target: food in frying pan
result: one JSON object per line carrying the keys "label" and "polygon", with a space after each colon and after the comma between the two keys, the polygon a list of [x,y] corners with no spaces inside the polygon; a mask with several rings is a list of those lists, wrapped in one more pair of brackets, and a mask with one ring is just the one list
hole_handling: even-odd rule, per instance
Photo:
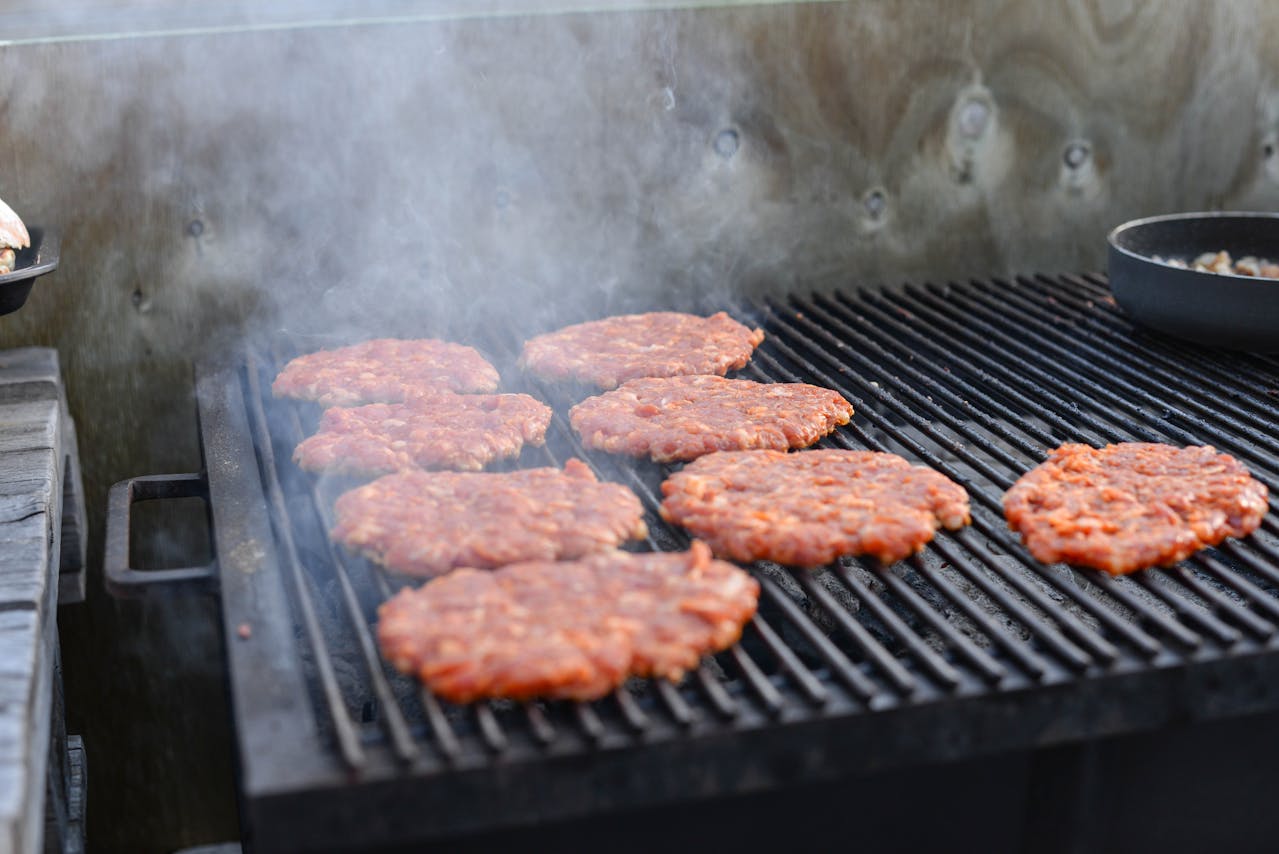
{"label": "food in frying pan", "polygon": [[647,455],[657,462],[690,460],[713,451],[763,449],[782,450],[809,446],[852,418],[852,405],[835,391],[803,383],[762,383],[711,376],[632,379],[612,391],[587,399],[570,409],[570,422],[588,448],[639,457]]}
{"label": "food in frying pan", "polygon": [[911,555],[932,539],[939,526],[957,530],[970,522],[967,491],[943,475],[893,454],[868,451],[813,450],[794,453],[775,451],[720,452],[702,456],[662,483],[661,517],[682,526],[709,544],[718,557],[747,562],[762,559],[797,566],[824,565],[842,556],[870,554],[887,564]]}
{"label": "food in frying pan", "polygon": [[534,697],[591,700],[604,696],[632,675],[678,681],[703,655],[731,647],[757,608],[759,584],[740,568],[712,558],[709,547],[697,542],[686,553],[650,553],[606,552],[573,562],[524,562],[490,572],[462,569],[417,589],[403,590],[379,608],[378,638],[385,657],[398,669],[419,679],[436,695],[459,704],[483,698],[529,699]]}
{"label": "food in frying pan", "polygon": [[27,230],[21,219],[17,215],[4,201],[0,199],[0,276],[13,272],[16,262],[16,251],[30,246],[30,238]]}
{"label": "food in frying pan", "polygon": [[417,576],[436,576],[460,566],[490,568],[520,561],[575,558],[647,536],[641,503],[626,486],[598,481],[584,462],[570,458],[562,470],[548,467],[499,473],[458,473],[411,471],[389,475],[339,496],[335,506],[336,523],[330,537],[395,572]]}
{"label": "food in frying pan", "polygon": [[524,369],[548,381],[571,380],[610,390],[626,380],[642,377],[662,377],[699,374],[721,375],[744,366],[764,336],[761,330],[748,328],[721,311],[709,317],[673,312],[657,312],[613,317],[574,325],[527,340],[519,362]]}
{"label": "food in frying pan", "polygon": [[397,403],[442,390],[464,393],[488,393],[497,390],[499,374],[475,349],[464,345],[433,339],[406,340],[396,339],[375,339],[354,345],[302,355],[288,362],[274,381],[272,391],[276,396],[315,401],[326,406],[347,406],[375,402]]}
{"label": "food in frying pan", "polygon": [[1024,475],[1004,494],[1003,503],[1006,518],[1035,558],[1044,562],[1062,561],[1121,574],[1153,566],[1168,566],[1229,537],[1244,537],[1258,527],[1267,510],[1268,487],[1253,478],[1239,461],[1208,446],[1177,447],[1154,443],[1120,443],[1098,449],[1083,444],[1065,444],[1050,452],[1048,460]]}
{"label": "food in frying pan", "polygon": [[542,446],[553,410],[526,394],[461,395],[450,392],[440,392],[405,403],[379,403],[350,408],[329,408],[322,416],[318,432],[297,445],[292,459],[302,468],[309,471],[363,475],[378,475],[417,468],[478,471],[494,460],[518,456],[524,444]]}
{"label": "food in frying pan", "polygon": [[1235,262],[1227,251],[1203,253],[1189,263],[1181,259],[1153,257],[1154,261],[1182,269],[1192,269],[1199,272],[1204,272],[1279,279],[1279,264],[1252,256],[1246,256]]}

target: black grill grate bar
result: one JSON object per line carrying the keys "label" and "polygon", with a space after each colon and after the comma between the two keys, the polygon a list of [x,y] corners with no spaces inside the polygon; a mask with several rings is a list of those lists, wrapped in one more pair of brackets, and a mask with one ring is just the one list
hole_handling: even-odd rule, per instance
{"label": "black grill grate bar", "polygon": [[[1262,578],[1271,585],[1279,587],[1279,571],[1271,564],[1261,560],[1240,542],[1228,540],[1219,547],[1228,553],[1232,558],[1242,563],[1252,572]],[[1269,597],[1265,598],[1269,601]]]}
{"label": "black grill grate bar", "polygon": [[[913,587],[896,573],[891,571],[883,573],[883,581],[891,593],[907,603],[937,632],[978,670],[987,681],[998,683],[1008,676],[1008,671],[965,635],[957,631],[945,616],[927,605]],[[918,553],[910,560],[915,579],[937,591],[989,640],[1007,651],[1001,643],[1003,633],[997,629],[987,615],[954,588],[940,568],[934,573],[929,573]],[[1044,672],[1042,663],[1031,654],[1018,659],[1019,666],[1034,678],[1040,677]]]}
{"label": "black grill grate bar", "polygon": [[1247,578],[1240,572],[1232,570],[1208,553],[1200,553],[1190,562],[1203,573],[1211,577],[1218,583],[1229,588],[1259,611],[1263,611],[1273,619],[1279,623],[1279,602]]}
{"label": "black grill grate bar", "polygon": [[488,748],[495,753],[502,753],[508,748],[509,742],[506,735],[491,706],[487,703],[474,703],[473,708],[479,730]]}
{"label": "black grill grate bar", "polygon": [[592,706],[583,702],[572,703],[575,716],[581,729],[590,740],[598,743],[603,740],[607,733],[606,727]]}
{"label": "black grill grate bar", "polygon": [[[1143,340],[1143,355],[1171,373],[1183,373],[1194,378],[1210,390],[1211,398],[1223,405],[1237,406],[1244,403],[1274,418],[1279,418],[1279,402],[1274,399],[1274,372],[1262,373],[1241,358],[1231,359],[1231,370],[1227,371],[1196,350],[1186,347],[1176,348],[1171,344],[1152,337]],[[1064,276],[1057,280],[1039,274],[1033,280],[1022,277],[1017,279],[1047,298],[1054,299],[1074,316],[1111,334],[1132,335],[1135,330],[1132,323],[1109,310],[1098,309],[1098,301],[1076,291],[1072,292],[1069,287],[1080,288],[1082,280],[1076,277]],[[1222,387],[1237,389],[1250,395],[1244,399],[1232,394],[1229,400],[1222,400],[1219,391]]]}
{"label": "black grill grate bar", "polygon": [[[1203,643],[1203,638],[1185,626],[1170,618],[1164,613],[1155,609],[1128,590],[1128,585],[1135,583],[1125,577],[1115,577],[1100,571],[1089,569],[1076,570],[1110,597],[1129,609],[1143,626],[1156,628],[1166,634],[1179,644],[1188,649],[1198,649]],[[1170,611],[1175,609],[1165,603]]]}
{"label": "black grill grate bar", "polygon": [[652,680],[657,692],[667,707],[673,719],[682,726],[687,726],[694,722],[695,716],[691,708],[681,695],[671,681],[664,679]]}
{"label": "black grill grate bar", "polygon": [[342,698],[333,664],[319,624],[306,575],[301,566],[276,475],[273,448],[262,404],[257,362],[253,354],[249,352],[246,367],[248,386],[250,429],[255,432],[255,445],[262,458],[262,466],[266,473],[270,512],[277,537],[285,543],[284,561],[302,618],[303,628],[319,680],[321,689],[343,761],[351,768],[361,768],[367,759],[359,740],[359,734]]}
{"label": "black grill grate bar", "polygon": [[[949,312],[935,310],[927,295],[915,294],[912,299],[888,290],[878,294],[865,296],[865,303],[876,306],[883,305],[910,315],[912,328],[918,326],[917,333],[924,338],[939,331],[945,336],[946,350],[933,349],[942,360],[950,359],[949,352],[953,349],[961,352],[969,359],[982,366],[989,375],[1018,390],[1016,399],[1030,402],[1030,410],[1067,435],[1076,435],[1096,441],[1096,435],[1119,435],[1120,429],[1115,412],[1100,406],[1088,396],[1070,397],[1056,391],[1061,380],[1050,370],[1045,370],[1034,364],[1015,363],[1015,371],[1006,359],[1001,361],[989,356],[989,342],[968,327],[964,318]],[[835,293],[834,298],[850,312],[858,310],[860,305],[850,303],[843,294]],[[1073,413],[1079,417],[1077,423],[1067,421],[1058,413]]]}
{"label": "black grill grate bar", "polygon": [[[851,639],[866,658],[876,666],[900,693],[910,696],[920,688],[918,682],[902,664],[871,635],[869,631],[838,602],[827,589],[815,580],[811,571],[802,570],[793,574],[807,596],[833,619],[835,624]],[[913,636],[908,629],[906,635]]]}
{"label": "black grill grate bar", "polygon": [[[756,614],[750,623],[782,668],[793,678],[810,701],[819,706],[829,702],[830,694],[820,680],[806,667],[763,618]],[[780,696],[775,688],[762,673],[750,657],[739,647],[733,647],[733,658],[742,669],[751,684],[770,708],[780,705]]]}
{"label": "black grill grate bar", "polygon": [[[823,324],[839,331],[849,340],[861,342],[866,336],[895,351],[897,360],[905,362],[924,349],[982,380],[1003,396],[1018,400],[1024,405],[1030,403],[1023,395],[957,355],[954,350],[945,350],[936,346],[932,340],[920,335],[866,299],[860,305],[864,319],[854,316],[841,306],[831,302],[818,293],[807,300],[795,297],[789,300],[790,304],[819,318]],[[958,399],[964,411],[985,419],[980,423],[997,433],[986,421],[999,422],[987,415],[984,410],[973,407],[966,398],[979,398],[989,409],[1044,445],[1054,444],[1056,440],[1051,433],[1028,421],[1024,415],[1005,405],[956,373],[948,372],[940,374],[941,382],[956,390]],[[939,379],[913,371],[922,377],[926,387],[935,388]]]}
{"label": "black grill grate bar", "polygon": [[[836,574],[858,599],[880,622],[886,625],[920,663],[939,682],[953,690],[960,686],[961,678],[958,672],[943,658],[926,644],[880,597],[876,595],[842,563],[836,563],[832,568]],[[894,577],[890,569],[878,574],[885,578]],[[925,606],[919,609],[921,615],[931,614],[931,609]]]}
{"label": "black grill grate bar", "polygon": [[[1034,317],[1032,311],[1026,310],[1017,314],[1017,325],[1023,330],[1029,328],[1038,333],[1037,341],[1040,351],[1034,358],[1045,359],[1052,353],[1064,371],[1069,364],[1077,381],[1086,381],[1096,388],[1098,382],[1110,382],[1113,387],[1126,393],[1128,397],[1106,388],[1103,393],[1140,421],[1150,417],[1130,398],[1138,398],[1164,414],[1161,430],[1165,435],[1188,444],[1203,444],[1206,437],[1213,437],[1218,447],[1227,448],[1255,460],[1263,460],[1268,471],[1279,472],[1279,461],[1259,449],[1274,446],[1272,440],[1249,426],[1221,412],[1216,412],[1195,399],[1193,391],[1171,387],[1131,363],[1131,354],[1109,351],[1116,360],[1102,368],[1069,350],[1070,337],[1064,332]],[[991,321],[995,326],[1008,332],[1011,326],[1008,313],[991,298],[971,297],[957,289],[950,294],[954,304]],[[1205,418],[1214,418],[1238,432],[1226,432]],[[1174,418],[1190,425],[1194,432],[1176,427],[1170,422]],[[1132,382],[1116,377],[1117,372],[1132,378]],[[1239,435],[1245,436],[1249,445],[1238,439]],[[1009,295],[1010,301],[1018,301],[1015,295]],[[1154,389],[1166,397],[1156,396]]]}
{"label": "black grill grate bar", "polygon": [[1210,611],[1197,603],[1189,596],[1176,593],[1170,589],[1169,577],[1152,568],[1142,572],[1133,574],[1133,581],[1169,605],[1182,620],[1196,624],[1221,644],[1228,647],[1238,643],[1242,636],[1238,631],[1224,624],[1212,615]]}
{"label": "black grill grate bar", "polygon": [[530,730],[533,734],[537,742],[544,746],[549,745],[556,740],[556,732],[554,726],[550,723],[541,707],[535,702],[531,701],[524,704],[525,714],[530,726]]}
{"label": "black grill grate bar", "polygon": [[703,661],[696,670],[695,675],[699,686],[710,701],[717,713],[726,718],[733,718],[740,714],[740,706],[724,688],[715,674],[710,669]]}
{"label": "black grill grate bar", "polygon": [[[1274,422],[1239,408],[1228,411],[1228,402],[1221,400],[1220,385],[1212,380],[1191,375],[1184,366],[1163,372],[1150,371],[1150,353],[1140,352],[1141,362],[1133,358],[1135,354],[1131,347],[1116,347],[1112,336],[1095,333],[1085,324],[1070,325],[1070,334],[1088,342],[1096,351],[1107,354],[1116,360],[1106,368],[1119,368],[1135,385],[1147,390],[1151,401],[1156,393],[1165,395],[1203,417],[1228,424],[1247,432],[1249,440],[1273,450],[1279,450],[1279,445],[1265,432],[1272,428]],[[992,292],[990,283],[975,283],[972,290],[988,305],[996,304],[1001,299],[1020,308],[1019,317],[1029,318],[1038,329],[1053,329],[1061,336],[1061,328],[1052,323],[1052,315],[1021,292],[1027,289],[1004,284],[1008,288],[997,297]],[[1060,313],[1064,313],[1059,302],[1054,308]],[[1206,405],[1203,400],[1213,400],[1213,406]]]}
{"label": "black grill grate bar", "polygon": [[[1114,646],[1087,628],[1069,613],[1052,605],[1026,584],[1022,595],[1036,597],[1038,608],[1049,614],[1078,640],[1088,646],[1099,659],[1112,662],[1118,654]],[[895,438],[932,467],[961,482],[967,479],[949,464],[918,442],[903,434],[874,413],[868,406],[859,411],[870,422]],[[856,403],[861,399],[847,390],[846,386],[806,361],[778,336],[766,340],[765,345],[781,352],[826,386],[841,392]],[[1104,608],[1084,597],[1072,585],[1064,584],[1053,575],[1040,571],[1037,565],[1023,560],[1023,565],[1061,592],[1072,598],[1076,604],[1103,620],[1108,617]],[[1002,546],[1017,554],[1021,546],[1011,539],[1003,527],[984,525],[974,513],[974,524],[989,536],[1000,541]],[[756,351],[756,360],[761,366],[767,364],[789,381],[797,381],[799,377],[762,349]],[[850,432],[858,436],[864,446],[884,450],[882,446],[853,421],[840,432]],[[903,413],[906,419],[924,434],[934,437],[938,435],[932,424],[907,411]],[[968,462],[977,458],[959,443],[949,447],[958,457]],[[998,512],[999,500],[980,489],[975,496]],[[984,549],[987,565],[998,571],[998,563]],[[810,349],[820,351],[817,345],[800,337],[800,343]],[[991,480],[1008,479],[991,473]],[[972,542],[970,537],[964,540],[966,545]],[[1121,621],[1115,620],[1114,625],[1124,625]]]}
{"label": "black grill grate bar", "polygon": [[[911,366],[908,361],[893,355],[875,341],[873,335],[864,334],[824,312],[811,302],[804,305],[804,311],[791,311],[769,299],[767,304],[774,317],[781,319],[793,330],[802,325],[806,337],[825,342],[826,362],[842,372],[847,368],[840,360],[848,360],[858,365],[864,374],[881,378],[883,382],[896,385],[917,408],[949,422],[953,430],[985,446],[988,453],[1010,468],[1016,469],[1021,462],[994,445],[983,435],[966,428],[932,400],[934,396],[967,414],[989,432],[1028,454],[1037,453],[1041,446],[984,411],[967,405],[963,397],[945,385]],[[811,320],[806,313],[815,314],[841,334],[836,335]],[[906,383],[902,376],[931,391],[930,396]],[[878,359],[867,358],[866,353],[877,355]]]}
{"label": "black grill grate bar", "polygon": [[[1211,608],[1214,613],[1262,639],[1270,638],[1276,631],[1275,626],[1211,587],[1202,580],[1188,566],[1179,565],[1163,569],[1162,571],[1175,578],[1185,587],[1191,590]],[[1240,585],[1232,583],[1226,578],[1223,582],[1237,594],[1242,594]]]}
{"label": "black grill grate bar", "polygon": [[[730,655],[744,676],[758,694],[770,716],[779,714],[783,708],[783,699],[776,687],[772,685],[760,670],[754,660],[745,654],[739,646],[734,646],[730,651]],[[825,696],[825,689],[813,680],[817,687]]]}
{"label": "black grill grate bar", "polygon": [[779,609],[788,620],[820,654],[833,673],[837,676],[861,699],[870,702],[881,693],[876,685],[851,662],[833,643],[799,608],[783,590],[768,576],[756,576],[762,591]]}
{"label": "black grill grate bar", "polygon": [[623,687],[614,691],[612,695],[621,711],[628,725],[635,731],[643,731],[650,727],[651,721],[638,705],[632,695]]}

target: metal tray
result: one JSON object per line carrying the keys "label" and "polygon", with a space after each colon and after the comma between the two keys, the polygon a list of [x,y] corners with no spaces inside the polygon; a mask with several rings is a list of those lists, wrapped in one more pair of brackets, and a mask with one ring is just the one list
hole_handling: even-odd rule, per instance
{"label": "metal tray", "polygon": [[0,275],[0,315],[16,311],[24,305],[36,279],[55,270],[59,264],[60,235],[56,229],[40,227],[32,227],[28,229],[31,239],[31,246],[16,253],[16,268],[12,273]]}

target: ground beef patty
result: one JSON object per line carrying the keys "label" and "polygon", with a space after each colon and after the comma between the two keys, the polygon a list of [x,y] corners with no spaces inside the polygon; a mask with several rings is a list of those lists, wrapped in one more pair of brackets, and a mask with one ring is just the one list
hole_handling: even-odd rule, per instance
{"label": "ground beef patty", "polygon": [[372,404],[351,408],[331,408],[324,413],[317,433],[298,444],[292,459],[302,468],[309,471],[363,475],[376,475],[417,468],[477,471],[494,460],[518,456],[524,444],[542,445],[553,412],[548,406],[525,394],[467,395],[443,393],[401,404]]}
{"label": "ground beef patty", "polygon": [[524,562],[491,572],[463,569],[416,589],[403,590],[379,608],[378,638],[385,657],[398,669],[420,679],[436,695],[459,704],[483,698],[527,699],[536,697],[592,700],[609,693],[631,675],[679,680],[703,655],[730,647],[757,608],[758,582],[733,565],[712,559],[707,546],[696,542],[688,552],[634,554],[615,550],[572,562]]}
{"label": "ground beef patty", "polygon": [[1225,538],[1245,536],[1257,528],[1268,507],[1266,486],[1252,478],[1240,462],[1207,446],[1176,447],[1151,443],[1122,443],[1098,449],[1080,444],[1066,444],[1050,452],[1048,460],[1020,478],[1002,499],[1009,526],[1020,532],[1028,549],[1037,560],[1089,566],[1117,574],[1174,563]]}
{"label": "ground beef patty", "polygon": [[646,536],[640,500],[624,485],[598,482],[589,468],[579,460],[569,459],[564,469],[540,468],[501,473],[460,473],[409,471],[384,477],[341,495],[335,503],[336,522],[331,538],[396,572],[417,576],[435,576],[460,566],[490,568],[520,561],[575,558]]}
{"label": "ground beef patty", "polygon": [[424,394],[442,390],[465,393],[495,392],[499,383],[498,372],[474,349],[464,345],[433,339],[410,340],[376,339],[345,347],[306,354],[288,362],[272,384],[275,396],[315,401],[327,406],[345,406],[377,402],[402,402]]}
{"label": "ground beef patty", "polygon": [[648,454],[656,462],[689,460],[714,451],[761,449],[783,450],[808,446],[850,420],[853,407],[833,390],[800,383],[762,383],[708,376],[634,379],[615,390],[584,400],[570,410],[570,422],[588,448],[640,457]]}
{"label": "ground beef patty", "polygon": [[745,562],[763,559],[791,565],[808,566],[827,564],[841,556],[870,554],[887,564],[911,555],[932,539],[938,526],[956,530],[969,522],[969,505],[966,490],[943,475],[892,454],[866,451],[816,450],[790,454],[777,451],[723,452],[701,457],[663,482],[661,516],[708,542],[717,556]]}
{"label": "ground beef patty", "polygon": [[535,375],[553,381],[571,380],[609,390],[632,378],[706,374],[720,376],[745,365],[764,336],[763,331],[746,327],[722,311],[709,317],[673,312],[657,312],[613,317],[574,325],[527,340],[519,364]]}

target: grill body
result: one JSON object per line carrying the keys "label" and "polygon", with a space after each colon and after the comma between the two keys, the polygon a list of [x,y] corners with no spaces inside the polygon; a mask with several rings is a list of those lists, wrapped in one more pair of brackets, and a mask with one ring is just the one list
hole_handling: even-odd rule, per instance
{"label": "grill body", "polygon": [[[837,389],[854,403],[855,419],[823,445],[893,451],[946,473],[971,492],[974,525],[889,568],[853,560],[815,571],[754,565],[762,585],[761,610],[737,646],[707,662],[679,686],[642,682],[594,703],[445,705],[382,665],[372,636],[377,607],[399,583],[328,544],[332,500],[346,484],[303,476],[288,459],[319,413],[270,398],[269,383],[292,347],[257,347],[198,372],[198,395],[248,832],[259,850],[319,850],[402,844],[491,829],[741,793],[1279,709],[1279,524],[1269,518],[1258,533],[1170,567],[1121,578],[1032,561],[998,514],[1002,490],[1059,442],[1157,441],[1213,445],[1241,459],[1274,493],[1279,485],[1279,442],[1268,429],[1279,413],[1279,363],[1265,357],[1210,351],[1135,330],[1113,303],[1101,277],[1047,277],[840,292],[746,305],[712,306],[763,326],[768,336],[743,378],[814,383]],[[647,504],[651,549],[683,548],[687,539],[655,516],[662,468],[583,452],[565,424],[566,399],[536,384],[527,389],[557,406],[546,449],[526,449],[521,465],[542,465],[581,455],[604,477],[630,485]],[[489,353],[508,379],[522,333],[501,329],[471,342]]]}

